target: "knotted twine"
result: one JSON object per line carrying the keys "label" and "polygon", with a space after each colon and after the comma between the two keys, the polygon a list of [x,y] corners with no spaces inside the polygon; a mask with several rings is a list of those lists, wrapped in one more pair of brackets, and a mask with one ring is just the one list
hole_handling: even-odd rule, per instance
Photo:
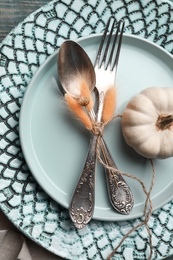
{"label": "knotted twine", "polygon": [[[116,248],[111,252],[107,258],[107,260],[110,260],[120,247],[129,235],[140,227],[144,225],[145,225],[149,237],[149,241],[150,253],[148,259],[149,260],[153,259],[152,258],[152,234],[150,228],[149,230],[148,222],[152,213],[153,208],[152,204],[151,197],[150,197],[152,189],[154,185],[155,177],[156,174],[154,164],[152,159],[149,159],[151,165],[152,171],[152,177],[150,187],[148,193],[144,183],[144,182],[137,177],[131,174],[127,173],[124,172],[116,168],[112,167],[111,167],[105,162],[108,160],[103,161],[100,151],[101,145],[101,139],[103,136],[104,130],[104,126],[106,126],[102,123],[96,123],[93,123],[93,128],[92,130],[93,134],[97,135],[98,136],[97,141],[97,146],[96,151],[97,157],[100,163],[107,169],[114,175],[113,173],[117,172],[122,175],[133,179],[139,182],[142,188],[142,189],[146,196],[146,200],[145,202],[143,214],[144,220],[132,228],[122,239]],[[112,120],[118,117],[123,117],[120,115],[116,115]],[[115,183],[116,182],[117,182],[115,178],[114,176]],[[118,189],[118,185],[117,183],[117,187]]]}

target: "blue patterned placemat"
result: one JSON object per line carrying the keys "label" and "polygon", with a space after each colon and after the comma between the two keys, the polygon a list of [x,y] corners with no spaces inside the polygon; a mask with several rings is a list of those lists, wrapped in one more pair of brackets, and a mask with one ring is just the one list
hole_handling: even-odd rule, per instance
{"label": "blue patterned placemat", "polygon": [[[102,32],[110,15],[114,15],[118,21],[123,18],[126,24],[125,33],[138,35],[148,39],[163,47],[173,55],[173,5],[170,1],[162,0],[109,0],[58,0],[50,3],[29,16],[10,33],[0,45],[0,172],[0,207],[9,219],[26,235],[44,247],[58,255],[70,259],[105,259],[130,229],[139,223],[141,219],[122,222],[103,222],[94,220],[83,230],[75,229],[69,218],[68,211],[53,201],[39,186],[31,174],[24,160],[19,139],[19,116],[21,104],[27,86],[36,71],[49,55],[53,53],[66,38],[74,39],[91,34]],[[149,227],[152,231],[153,251],[153,259],[162,259],[173,254],[173,200],[160,209],[153,213],[149,221]],[[113,259],[119,260],[124,259],[147,259],[149,252],[148,234],[145,227],[141,227],[127,238]]]}

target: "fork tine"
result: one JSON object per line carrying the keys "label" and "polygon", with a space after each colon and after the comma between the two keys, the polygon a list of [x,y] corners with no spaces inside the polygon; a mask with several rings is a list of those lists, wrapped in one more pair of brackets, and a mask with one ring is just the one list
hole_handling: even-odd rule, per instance
{"label": "fork tine", "polygon": [[[109,47],[111,40],[112,36],[115,23],[115,19],[113,17],[113,21],[109,36],[107,40],[107,42],[104,52],[103,58],[100,65],[101,67],[102,63],[106,61],[107,55],[109,48]],[[112,59],[111,54],[111,52],[107,61],[107,63],[108,65],[110,61],[111,63],[111,57]],[[118,27],[117,32],[119,29],[119,24]],[[106,68],[104,69],[107,69],[107,65]],[[111,22],[111,17],[110,20]]]}
{"label": "fork tine", "polygon": [[[125,22],[121,20],[119,21],[114,38],[111,51],[109,51],[109,48],[112,37],[113,32],[115,24],[115,19],[112,17],[110,17],[106,26],[103,36],[102,36],[100,45],[97,53],[95,62],[94,67],[97,65],[99,68],[103,65],[102,64],[106,62],[105,69],[106,71],[108,67],[110,64],[110,69],[111,71],[115,69],[115,71],[116,71],[118,63],[121,46],[124,27]],[[107,37],[109,27],[112,19],[113,19],[109,36],[106,43],[106,35]],[[118,37],[119,30],[122,22],[123,22],[119,38]],[[117,40],[119,40],[117,48],[115,48],[115,47]],[[102,47],[104,47],[104,42],[106,45],[105,49]],[[103,48],[104,50],[104,54],[102,56]],[[114,55],[114,54],[116,50],[116,53],[115,58]],[[108,54],[108,50],[109,52],[109,56]],[[114,60],[113,59],[113,58],[114,56]]]}
{"label": "fork tine", "polygon": [[113,45],[112,50],[112,54],[111,54],[113,58],[114,47],[115,47],[117,37],[121,23],[122,22],[122,27],[120,33],[119,40],[117,48],[116,56],[111,68],[112,71],[114,68],[115,72],[115,74],[117,69],[118,63],[118,62],[120,54],[122,39],[123,34],[124,30],[125,22],[123,21],[120,21],[118,25],[118,28],[115,36]]}
{"label": "fork tine", "polygon": [[[118,24],[116,31],[116,32],[113,38],[114,38],[111,51],[110,52],[109,57],[106,67],[107,70],[108,65],[111,65],[115,50],[115,46],[117,41],[119,30],[121,22],[121,20]],[[112,36],[113,26],[109,36],[109,43],[111,40]],[[115,66],[111,66],[110,69],[112,71],[114,67]],[[107,54],[106,52],[105,57]],[[118,52],[118,47],[117,50]],[[114,24],[113,25],[114,27]],[[109,46],[108,47],[109,49]]]}
{"label": "fork tine", "polygon": [[103,34],[101,39],[100,46],[99,46],[95,61],[94,66],[95,67],[99,62],[102,50],[105,40],[109,27],[111,19],[111,17],[110,17],[106,26]]}
{"label": "fork tine", "polygon": [[[116,34],[112,37],[112,35],[114,27],[115,21],[114,22],[112,25],[111,31],[108,38],[108,42],[106,48],[103,61],[101,62],[106,62],[106,57],[108,56],[107,61],[105,68],[106,71],[109,65],[111,71],[115,70],[115,73],[117,68],[119,57],[121,47],[122,37],[124,29],[124,20],[123,23],[121,30],[119,39],[118,36],[119,31],[122,21],[120,20],[117,27],[116,32]],[[114,38],[111,48],[109,46],[112,38],[113,38]],[[109,55],[107,55],[107,53],[110,48],[111,50],[109,53]],[[118,45],[116,49],[115,47],[118,40]],[[113,59],[113,63],[112,61]]]}

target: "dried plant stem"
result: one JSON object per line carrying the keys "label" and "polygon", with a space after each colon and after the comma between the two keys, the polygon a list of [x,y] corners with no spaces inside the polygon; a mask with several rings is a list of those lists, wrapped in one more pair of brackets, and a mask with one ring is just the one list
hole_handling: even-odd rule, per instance
{"label": "dried plant stem", "polygon": [[73,113],[76,117],[76,118],[80,120],[85,127],[86,128],[91,131],[92,129],[92,123],[89,117],[85,112],[81,106],[76,100],[76,99],[71,96],[70,94],[66,93],[65,95],[65,99],[68,106]]}
{"label": "dried plant stem", "polygon": [[101,120],[105,125],[112,120],[114,115],[116,104],[116,89],[114,85],[110,87],[107,91],[105,95],[103,107],[102,120]]}
{"label": "dried plant stem", "polygon": [[[110,260],[129,235],[140,227],[144,225],[145,225],[147,231],[149,236],[150,256],[149,254],[148,260],[151,260],[152,256],[152,235],[150,230],[148,224],[149,219],[152,213],[152,202],[150,197],[152,189],[154,185],[155,175],[156,175],[155,170],[154,164],[152,159],[150,159],[150,161],[152,168],[152,178],[150,187],[148,193],[144,184],[140,179],[133,175],[123,172],[108,165],[107,162],[106,157],[105,159],[105,163],[102,159],[100,155],[100,151],[97,146],[97,157],[100,163],[105,167],[110,170],[114,172],[118,172],[124,176],[131,178],[137,181],[141,184],[143,190],[146,196],[146,199],[144,209],[144,214],[143,212],[144,217],[144,221],[143,221],[131,229],[122,239],[118,245],[111,253],[108,257],[107,260]],[[99,142],[100,136],[98,139],[98,144],[100,144],[100,140]]]}
{"label": "dried plant stem", "polygon": [[[78,100],[79,104],[86,107],[89,111],[93,109],[94,103],[90,90],[86,82],[81,82],[80,89],[80,96]],[[80,99],[85,101],[86,100],[87,102],[85,103],[84,101],[83,105],[81,102],[80,104]]]}

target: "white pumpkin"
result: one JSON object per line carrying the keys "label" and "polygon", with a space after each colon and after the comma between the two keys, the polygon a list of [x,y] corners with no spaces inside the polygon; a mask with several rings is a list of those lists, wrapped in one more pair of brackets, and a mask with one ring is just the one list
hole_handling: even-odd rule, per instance
{"label": "white pumpkin", "polygon": [[167,158],[173,156],[173,88],[166,88],[151,87],[144,90],[133,98],[128,104],[122,116],[122,130],[124,138],[128,145],[132,147],[140,154],[145,157],[150,158]]}

